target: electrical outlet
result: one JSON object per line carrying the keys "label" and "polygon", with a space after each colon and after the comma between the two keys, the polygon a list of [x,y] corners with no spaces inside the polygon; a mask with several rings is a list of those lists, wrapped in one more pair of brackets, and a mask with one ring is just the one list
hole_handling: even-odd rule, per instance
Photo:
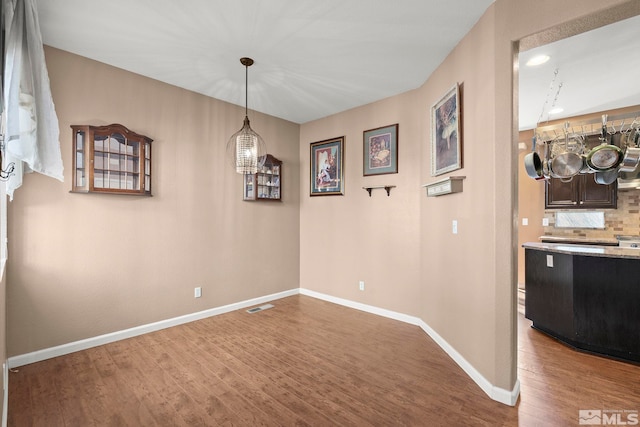
{"label": "electrical outlet", "polygon": [[542,225],[545,226],[549,226],[549,218],[543,218],[542,221]]}
{"label": "electrical outlet", "polygon": [[363,281],[359,281],[359,289],[360,291],[364,291],[365,289],[365,282]]}
{"label": "electrical outlet", "polygon": [[201,287],[195,287],[194,290],[194,297],[196,298],[200,298],[202,295],[202,291]]}

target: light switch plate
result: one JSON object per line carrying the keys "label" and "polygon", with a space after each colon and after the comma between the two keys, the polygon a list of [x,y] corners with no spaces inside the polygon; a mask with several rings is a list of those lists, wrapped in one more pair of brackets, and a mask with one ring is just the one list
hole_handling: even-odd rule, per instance
{"label": "light switch plate", "polygon": [[547,263],[547,267],[553,268],[553,255],[548,254],[546,257]]}
{"label": "light switch plate", "polygon": [[522,224],[523,226],[527,226],[528,224],[528,218],[522,218]]}
{"label": "light switch plate", "polygon": [[452,233],[454,234],[458,234],[458,222],[457,220],[453,220],[452,223]]}

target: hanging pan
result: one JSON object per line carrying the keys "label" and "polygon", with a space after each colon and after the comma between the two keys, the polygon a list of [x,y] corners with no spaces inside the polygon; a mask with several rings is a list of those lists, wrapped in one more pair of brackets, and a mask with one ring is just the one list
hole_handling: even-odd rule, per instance
{"label": "hanging pan", "polygon": [[610,169],[603,171],[598,171],[594,173],[594,179],[597,184],[607,185],[611,184],[617,180],[618,174],[618,169]]}
{"label": "hanging pan", "polygon": [[574,151],[569,151],[569,146],[568,123],[565,123],[565,135],[564,150],[553,157],[549,164],[552,176],[558,178],[569,181],[583,169],[585,160],[582,154]]}
{"label": "hanging pan", "polygon": [[595,147],[587,154],[586,161],[591,168],[597,171],[603,171],[617,168],[622,161],[623,157],[623,151],[612,143],[613,135],[611,135],[611,143],[607,143],[607,115],[603,115],[602,118],[603,123],[602,130],[601,144]]}
{"label": "hanging pan", "polygon": [[525,155],[524,160],[525,169],[529,177],[536,179],[539,179],[543,174],[543,169],[542,162],[539,155],[536,151],[536,137],[534,134],[532,141],[532,152]]}
{"label": "hanging pan", "polygon": [[638,147],[638,142],[640,134],[639,129],[636,129],[634,133],[635,133],[633,146],[629,143],[630,138],[630,132],[627,133],[627,146],[625,150],[624,155],[619,170],[621,172],[634,172],[640,162],[640,147]]}

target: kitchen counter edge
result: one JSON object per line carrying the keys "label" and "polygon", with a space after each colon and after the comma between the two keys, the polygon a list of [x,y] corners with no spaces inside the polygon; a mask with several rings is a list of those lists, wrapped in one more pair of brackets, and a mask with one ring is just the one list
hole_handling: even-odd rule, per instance
{"label": "kitchen counter edge", "polygon": [[640,250],[638,249],[610,246],[584,245],[561,243],[548,243],[528,242],[521,245],[526,249],[529,249],[575,255],[601,257],[636,259],[640,259]]}

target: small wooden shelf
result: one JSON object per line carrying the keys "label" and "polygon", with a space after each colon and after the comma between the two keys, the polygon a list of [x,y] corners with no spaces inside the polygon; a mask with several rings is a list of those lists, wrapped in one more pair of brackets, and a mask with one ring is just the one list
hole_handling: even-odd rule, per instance
{"label": "small wooden shelf", "polygon": [[282,169],[282,162],[270,154],[267,155],[264,165],[256,174],[248,174],[244,176],[243,191],[243,200],[248,201],[281,201]]}
{"label": "small wooden shelf", "polygon": [[463,176],[451,176],[446,178],[432,183],[425,184],[421,187],[426,187],[427,197],[435,197],[444,195],[449,194],[461,192],[463,191],[463,186],[462,181],[467,177]]}
{"label": "small wooden shelf", "polygon": [[369,197],[371,197],[372,190],[375,189],[385,189],[387,193],[387,196],[390,196],[390,192],[391,188],[395,188],[397,186],[393,185],[380,185],[376,186],[371,186],[361,187],[364,189],[369,193]]}

